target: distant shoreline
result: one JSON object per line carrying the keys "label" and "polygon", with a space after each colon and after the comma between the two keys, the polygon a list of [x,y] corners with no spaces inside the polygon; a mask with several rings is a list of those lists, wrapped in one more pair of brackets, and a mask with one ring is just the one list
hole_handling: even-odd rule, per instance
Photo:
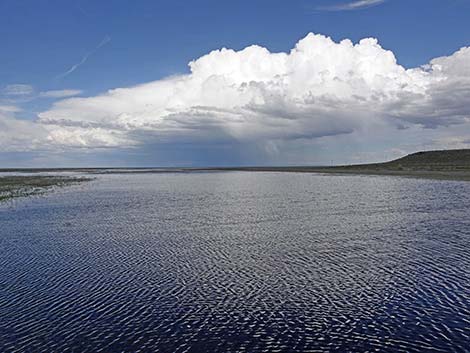
{"label": "distant shoreline", "polygon": [[[245,172],[269,172],[292,173],[330,174],[335,175],[365,175],[388,176],[396,176],[445,180],[461,180],[470,181],[470,171],[420,170],[400,170],[374,169],[346,167],[317,167],[299,166],[297,167],[218,167],[196,168],[110,168],[88,168],[84,169],[80,168],[75,169],[71,168],[55,169],[0,169],[0,173],[22,173],[26,174],[47,173],[58,173],[54,176],[60,177],[60,173],[70,173],[70,172],[94,175],[113,174],[157,174],[180,173],[217,172],[234,172],[238,171]],[[46,176],[36,175],[35,179],[49,178],[51,176]],[[18,176],[18,181],[22,178],[30,178],[30,176]]]}
{"label": "distant shoreline", "polygon": [[[371,164],[336,166],[310,166],[262,167],[258,166],[244,167],[210,167],[176,168],[37,168],[18,168],[0,169],[0,173],[6,174],[0,177],[0,202],[15,197],[39,194],[57,186],[64,186],[75,183],[91,180],[83,175],[116,174],[143,174],[176,173],[221,172],[241,171],[246,172],[273,172],[308,173],[342,175],[361,175],[394,176],[427,179],[464,181],[470,181],[470,149],[458,150],[430,151],[416,153],[388,162]],[[59,174],[67,172],[83,174],[80,176],[63,176]],[[8,175],[11,173],[23,173],[28,175]],[[40,175],[36,173],[47,173],[53,175]]]}
{"label": "distant shoreline", "polygon": [[219,168],[216,170],[237,171],[270,172],[284,172],[307,173],[321,174],[344,175],[364,175],[387,176],[395,176],[427,179],[450,180],[457,180],[470,181],[470,172],[464,171],[443,171],[421,170],[401,170],[361,169],[334,167],[265,167],[260,168],[254,167],[247,168]]}

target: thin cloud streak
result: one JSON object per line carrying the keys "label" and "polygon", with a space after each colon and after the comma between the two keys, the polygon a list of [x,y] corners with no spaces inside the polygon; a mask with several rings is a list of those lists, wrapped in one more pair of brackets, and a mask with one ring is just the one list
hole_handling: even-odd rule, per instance
{"label": "thin cloud streak", "polygon": [[44,98],[62,98],[76,96],[82,94],[82,90],[70,89],[65,89],[63,90],[51,90],[43,92],[40,92],[39,97]]}
{"label": "thin cloud streak", "polygon": [[388,0],[360,0],[358,1],[350,2],[337,5],[320,7],[317,7],[317,10],[322,11],[346,11],[357,10],[371,7],[380,5],[386,2]]}
{"label": "thin cloud streak", "polygon": [[7,96],[28,96],[34,93],[34,89],[31,85],[27,84],[10,84],[5,87],[0,93]]}
{"label": "thin cloud streak", "polygon": [[100,49],[104,46],[111,41],[111,37],[107,36],[105,36],[101,42],[91,51],[86,54],[81,60],[81,61],[71,67],[65,72],[56,77],[59,79],[62,79],[71,74],[75,71],[81,66],[86,63],[87,60]]}

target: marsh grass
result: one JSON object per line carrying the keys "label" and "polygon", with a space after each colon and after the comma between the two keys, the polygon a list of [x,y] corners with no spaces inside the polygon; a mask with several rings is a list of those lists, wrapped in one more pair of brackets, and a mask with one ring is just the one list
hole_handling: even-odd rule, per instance
{"label": "marsh grass", "polygon": [[82,182],[89,181],[89,178],[80,177],[48,176],[34,175],[32,176],[8,176],[0,177],[0,202],[14,198],[42,194],[56,187],[61,187]]}

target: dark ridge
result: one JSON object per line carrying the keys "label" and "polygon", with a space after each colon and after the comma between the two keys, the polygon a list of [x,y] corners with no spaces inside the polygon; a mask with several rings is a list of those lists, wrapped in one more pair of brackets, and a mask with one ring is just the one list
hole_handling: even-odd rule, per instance
{"label": "dark ridge", "polygon": [[443,150],[437,151],[417,152],[391,162],[388,164],[406,166],[418,168],[424,168],[426,167],[434,169],[447,169],[451,168],[456,169],[463,169],[467,170],[470,169],[470,149],[461,149],[457,150]]}
{"label": "dark ridge", "polygon": [[395,160],[388,162],[372,164],[352,165],[350,166],[336,167],[334,168],[375,169],[392,170],[431,171],[470,171],[470,149],[458,149],[456,150],[441,150],[417,152]]}

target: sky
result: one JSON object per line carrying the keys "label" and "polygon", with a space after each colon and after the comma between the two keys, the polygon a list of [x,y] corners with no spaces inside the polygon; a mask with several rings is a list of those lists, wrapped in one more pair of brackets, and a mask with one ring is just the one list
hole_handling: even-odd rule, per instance
{"label": "sky", "polygon": [[152,0],[0,0],[0,167],[161,166],[304,165],[322,165],[369,162],[392,159],[415,151],[448,148],[470,148],[470,0],[237,0],[166,1]]}

